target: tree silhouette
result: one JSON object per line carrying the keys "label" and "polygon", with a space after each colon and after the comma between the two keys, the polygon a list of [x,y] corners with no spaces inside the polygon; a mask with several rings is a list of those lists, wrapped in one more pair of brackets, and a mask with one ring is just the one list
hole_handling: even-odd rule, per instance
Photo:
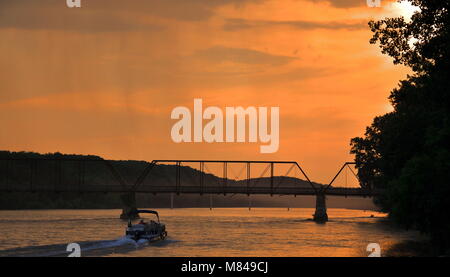
{"label": "tree silhouette", "polygon": [[398,223],[408,228],[416,228],[430,236],[439,254],[444,253],[450,249],[450,202],[447,198],[450,194],[450,174],[449,77],[449,52],[450,48],[449,31],[449,13],[450,1],[428,0],[408,0],[414,5],[420,8],[407,23],[403,17],[368,22],[373,34],[370,43],[379,43],[382,52],[392,57],[395,64],[402,64],[410,67],[413,72],[392,91],[389,100],[394,108],[393,112],[375,118],[371,126],[367,127],[364,137],[356,137],[351,140],[351,153],[355,154],[359,177],[363,183],[377,188],[384,189],[384,193],[375,199],[376,203]]}

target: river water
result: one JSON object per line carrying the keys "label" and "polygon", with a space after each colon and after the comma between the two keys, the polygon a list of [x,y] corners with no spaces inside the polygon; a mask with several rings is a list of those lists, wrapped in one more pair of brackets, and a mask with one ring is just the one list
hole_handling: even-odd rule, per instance
{"label": "river water", "polygon": [[301,208],[251,208],[215,208],[211,210],[206,208],[185,208],[181,209],[158,209],[161,221],[165,223],[168,234],[167,240],[152,242],[140,241],[136,243],[124,237],[126,222],[117,218],[121,210],[44,210],[22,211],[0,211],[0,256],[68,256],[66,249],[69,243],[78,243],[81,248],[81,256],[211,256],[293,256],[297,257],[312,256],[368,256],[366,249],[369,243],[378,243],[381,248],[381,255],[394,244],[417,238],[418,234],[410,231],[403,231],[386,224],[385,214],[369,211],[342,209],[327,209],[330,221],[325,224],[318,224],[310,220],[315,209]]}

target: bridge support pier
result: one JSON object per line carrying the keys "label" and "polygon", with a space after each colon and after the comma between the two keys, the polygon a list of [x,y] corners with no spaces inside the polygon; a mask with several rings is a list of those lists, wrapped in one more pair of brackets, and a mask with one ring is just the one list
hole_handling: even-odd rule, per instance
{"label": "bridge support pier", "polygon": [[326,206],[326,198],[325,193],[321,192],[318,192],[316,196],[316,209],[313,218],[314,221],[318,223],[323,223],[329,220],[328,219],[328,218]]}
{"label": "bridge support pier", "polygon": [[121,219],[127,219],[125,220],[131,219],[135,219],[139,218],[139,215],[135,213],[137,211],[135,193],[133,192],[128,192],[130,193],[125,193],[120,196],[123,204],[122,213],[120,216]]}

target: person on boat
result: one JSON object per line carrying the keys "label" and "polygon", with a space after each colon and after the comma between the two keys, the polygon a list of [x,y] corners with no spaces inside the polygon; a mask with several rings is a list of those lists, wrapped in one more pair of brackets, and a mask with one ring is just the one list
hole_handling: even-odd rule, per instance
{"label": "person on boat", "polygon": [[139,223],[139,224],[143,224],[144,226],[144,223],[145,225],[144,220],[141,219]]}

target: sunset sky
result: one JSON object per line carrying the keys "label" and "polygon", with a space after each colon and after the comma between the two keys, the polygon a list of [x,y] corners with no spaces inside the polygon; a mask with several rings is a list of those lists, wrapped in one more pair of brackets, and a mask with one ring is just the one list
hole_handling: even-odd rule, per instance
{"label": "sunset sky", "polygon": [[[66,8],[66,0],[0,0],[0,149],[14,151],[56,152],[99,155],[109,159],[216,159],[293,160],[299,162],[314,181],[328,182],[344,161],[351,161],[349,142],[352,137],[362,135],[374,116],[388,112],[390,108],[387,98],[389,93],[408,72],[406,68],[393,65],[390,58],[381,54],[378,46],[369,44],[371,33],[366,23],[371,19],[411,14],[411,7],[382,0],[382,8],[368,8],[365,0],[156,0],[82,0],[82,8]],[[203,98],[203,106],[244,106],[280,107],[280,148],[275,154],[260,154],[259,143],[174,143],[169,134],[174,121],[170,117],[171,110],[179,105],[193,108],[193,98]]]}

